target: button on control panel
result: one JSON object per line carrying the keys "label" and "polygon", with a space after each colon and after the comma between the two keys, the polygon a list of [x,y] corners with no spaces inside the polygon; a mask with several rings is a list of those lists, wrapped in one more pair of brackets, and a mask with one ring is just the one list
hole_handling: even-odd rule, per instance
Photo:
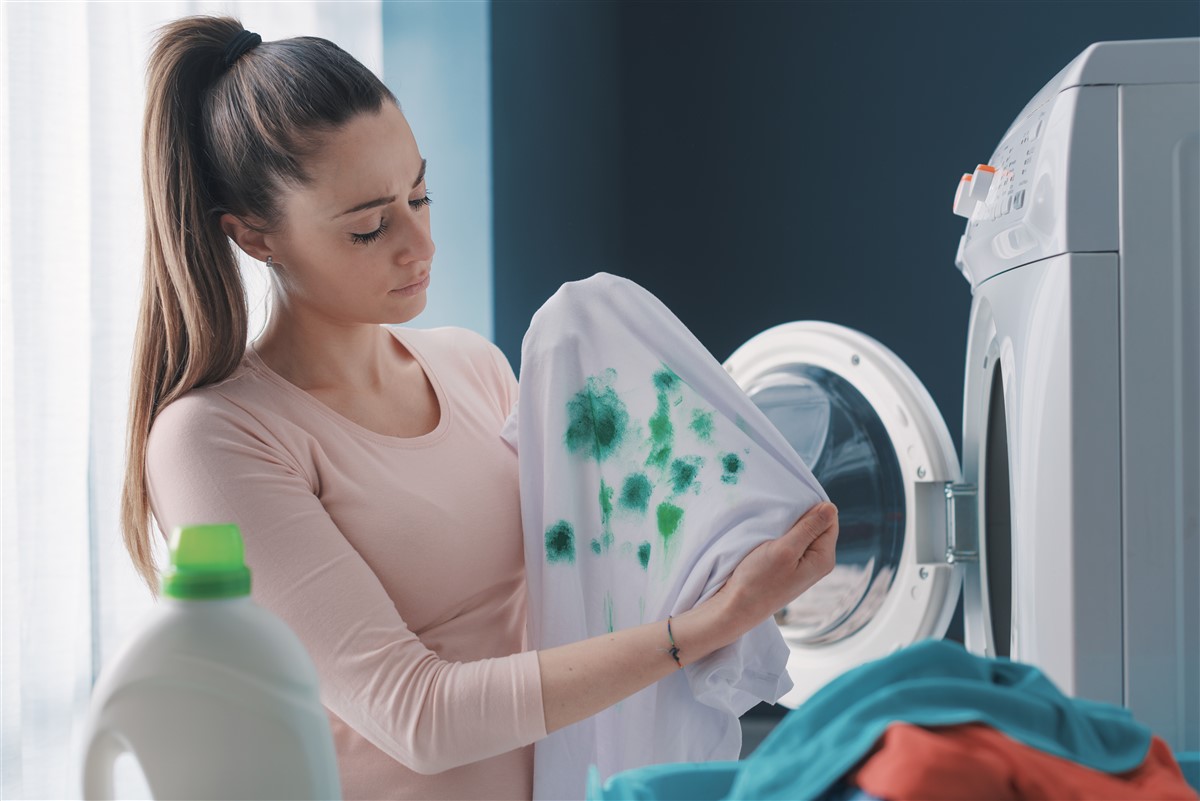
{"label": "button on control panel", "polygon": [[991,164],[978,166],[974,173],[962,175],[955,195],[953,207],[954,213],[972,220],[969,229],[999,221],[1007,222],[1005,218],[1023,209],[1040,143],[1037,141],[1043,132],[1047,110],[1044,106],[1024,121],[1023,126],[1008,137],[996,151]]}

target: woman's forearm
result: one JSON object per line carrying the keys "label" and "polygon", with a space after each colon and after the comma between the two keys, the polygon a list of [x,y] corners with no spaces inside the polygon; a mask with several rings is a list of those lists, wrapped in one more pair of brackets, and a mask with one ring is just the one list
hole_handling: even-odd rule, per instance
{"label": "woman's forearm", "polygon": [[[671,654],[666,621],[658,621],[538,652],[547,734],[591,716],[650,685],[679,668]],[[739,621],[728,605],[728,595],[719,593],[700,605],[671,619],[671,628],[681,664],[687,665],[734,641],[753,625],[750,621]]]}

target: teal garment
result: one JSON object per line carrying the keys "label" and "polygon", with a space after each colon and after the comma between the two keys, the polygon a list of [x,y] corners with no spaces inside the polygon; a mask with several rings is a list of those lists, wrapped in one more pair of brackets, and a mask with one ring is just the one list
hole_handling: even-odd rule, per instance
{"label": "teal garment", "polygon": [[[742,763],[737,761],[715,761],[703,763],[680,763],[653,765],[616,774],[605,783],[601,782],[599,772],[594,765],[588,771],[586,798],[590,801],[612,800],[627,801],[697,801],[726,798]],[[838,782],[812,801],[883,801],[851,784]]]}
{"label": "teal garment", "polygon": [[960,644],[930,639],[855,669],[827,684],[802,706],[788,715],[745,761],[731,789],[731,798],[778,799],[810,798],[821,794],[866,756],[890,723],[900,721],[927,727],[983,723],[1031,747],[1104,772],[1119,773],[1135,769],[1146,759],[1152,734],[1123,707],[1067,697],[1038,668],[1005,659],[989,659],[968,653]]}
{"label": "teal garment", "polygon": [[1200,752],[1179,752],[1174,755],[1186,780],[1193,789],[1200,793]]}
{"label": "teal garment", "polygon": [[955,643],[930,639],[854,669],[825,685],[804,704],[787,715],[749,757],[739,762],[661,765],[616,774],[605,783],[589,782],[588,799],[639,799],[659,801],[675,798],[710,799],[813,799],[822,795],[867,755],[890,723],[901,721],[930,728],[976,722],[988,725],[1031,747],[1104,772],[1120,773],[1135,769],[1146,759],[1152,734],[1123,707],[1067,697],[1038,669],[1018,662],[974,656]]}
{"label": "teal garment", "polygon": [[698,801],[723,799],[727,797],[742,761],[712,761],[692,763],[667,763],[647,766],[618,772],[602,783],[597,767],[593,764],[588,768],[585,801]]}

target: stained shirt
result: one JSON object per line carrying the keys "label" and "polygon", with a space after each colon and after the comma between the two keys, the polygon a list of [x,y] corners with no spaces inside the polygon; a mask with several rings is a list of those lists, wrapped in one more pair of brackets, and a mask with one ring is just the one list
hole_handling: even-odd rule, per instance
{"label": "stained shirt", "polygon": [[[531,647],[548,648],[680,614],[717,591],[748,551],[786,532],[803,513],[827,496],[795,450],[694,336],[655,296],[631,281],[601,272],[587,280],[567,283],[537,311],[523,340],[519,402],[502,432],[519,454],[522,509],[531,610]],[[774,702],[793,686],[786,670],[788,649],[775,622],[769,619],[737,641],[594,716],[557,731],[535,745],[534,798],[540,799],[584,798],[589,765],[596,765],[602,779],[622,770],[657,763],[737,759],[741,745],[740,715],[760,701]],[[663,659],[670,660],[668,634],[663,626]]]}
{"label": "stained shirt", "polygon": [[250,348],[237,370],[222,382],[191,391],[160,411],[149,437],[146,468],[153,515],[164,535],[184,523],[233,522],[240,527],[252,580],[251,599],[282,618],[299,637],[315,663],[335,743],[343,794],[348,799],[531,798],[532,743],[546,734],[537,654],[526,649],[527,604],[516,457],[497,434],[517,397],[516,378],[501,352],[484,338],[463,328],[389,329],[422,366],[436,393],[441,418],[431,433],[409,438],[387,436],[365,429],[275,373]]}

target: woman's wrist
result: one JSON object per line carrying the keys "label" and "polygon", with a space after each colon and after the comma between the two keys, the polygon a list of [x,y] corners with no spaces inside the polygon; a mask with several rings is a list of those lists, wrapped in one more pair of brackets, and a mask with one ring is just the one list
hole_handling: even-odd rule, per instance
{"label": "woman's wrist", "polygon": [[728,599],[713,597],[678,615],[565,645],[539,650],[538,654],[547,734],[592,715],[736,640],[742,632],[729,613]]}
{"label": "woman's wrist", "polygon": [[663,624],[663,636],[669,650],[672,636],[681,663],[686,666],[735,641],[761,621],[750,621],[731,593],[721,590],[689,611],[674,616],[671,620],[671,633]]}

